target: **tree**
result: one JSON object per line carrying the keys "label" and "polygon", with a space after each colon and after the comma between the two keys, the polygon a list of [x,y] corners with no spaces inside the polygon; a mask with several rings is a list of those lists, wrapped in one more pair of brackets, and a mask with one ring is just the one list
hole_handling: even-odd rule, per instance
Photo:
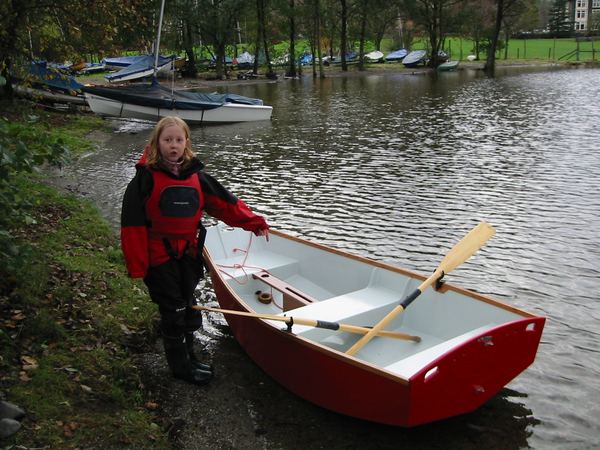
{"label": "tree", "polygon": [[462,24],[462,29],[465,36],[471,39],[473,43],[473,47],[472,51],[478,61],[480,58],[480,54],[483,50],[489,37],[492,33],[495,15],[494,0],[470,0],[465,9],[465,15]]}
{"label": "tree", "polygon": [[211,45],[215,54],[215,68],[217,78],[223,78],[226,73],[226,49],[227,45],[234,42],[235,38],[233,34],[237,24],[237,19],[244,5],[244,0],[196,0],[197,6],[202,13],[199,23],[202,36],[207,44]]}
{"label": "tree", "polygon": [[[390,28],[398,23],[400,19],[400,5],[401,1],[397,0],[370,0],[371,9],[379,12],[368,16],[368,34],[374,38],[375,49],[381,51],[381,43]],[[403,45],[402,38],[400,40],[400,45]]]}
{"label": "tree", "polygon": [[[162,34],[165,37],[164,42],[170,42],[174,49],[183,49],[186,55],[186,64],[182,74],[191,77],[196,76],[196,58],[194,50],[195,45],[198,43],[197,39],[200,35],[200,13],[196,7],[194,0],[177,0],[167,2]],[[171,23],[172,27],[167,26]]]}
{"label": "tree", "polygon": [[151,42],[156,32],[150,25],[154,7],[152,3],[142,0],[98,0],[82,6],[82,2],[75,0],[3,0],[0,12],[0,72],[7,80],[4,90],[6,96],[12,97],[12,77],[15,66],[23,65],[34,58],[56,61],[91,59],[94,55],[100,58],[105,51],[109,52],[124,48],[126,44],[131,47],[141,47]]}
{"label": "tree", "polygon": [[272,67],[272,63],[270,57],[269,47],[266,30],[266,7],[267,9],[266,0],[256,0],[257,10],[257,32],[256,41],[255,58],[253,68],[253,73],[257,75],[258,71],[259,56],[261,43],[262,43],[264,49],[267,66],[267,77],[272,78],[276,77]]}
{"label": "tree", "polygon": [[573,30],[574,24],[573,20],[570,19],[568,13],[568,7],[567,0],[555,0],[550,10],[548,27],[551,34],[555,37],[566,36]]}
{"label": "tree", "polygon": [[436,67],[443,61],[440,54],[448,29],[449,24],[453,21],[455,16],[460,13],[462,0],[405,0],[405,6],[411,18],[426,31],[429,39],[430,49],[431,52],[429,66]]}
{"label": "tree", "polygon": [[295,0],[289,0],[288,18],[289,22],[289,41],[290,45],[289,52],[289,67],[286,75],[290,77],[296,77],[296,54],[295,50],[296,28],[296,16]]}
{"label": "tree", "polygon": [[592,31],[596,32],[600,31],[600,12],[597,12],[592,14],[590,21],[590,31]]}
{"label": "tree", "polygon": [[312,34],[311,39],[311,52],[313,56],[312,63],[313,78],[317,78],[317,72],[316,68],[318,63],[319,71],[319,78],[325,78],[323,63],[321,44],[321,23],[322,19],[321,10],[321,4],[320,0],[310,0],[309,4],[312,4],[311,13],[310,17]]}
{"label": "tree", "polygon": [[348,15],[348,6],[346,0],[340,0],[341,12],[341,20],[340,43],[341,65],[342,71],[346,71],[348,70],[346,58],[347,46],[347,37]]}
{"label": "tree", "polygon": [[521,0],[496,0],[496,13],[494,27],[490,38],[490,42],[487,54],[486,63],[484,67],[485,73],[489,76],[494,76],[495,70],[496,51],[498,47],[500,33],[503,23],[504,18],[508,15],[510,11],[519,5],[521,5]]}
{"label": "tree", "polygon": [[359,70],[364,70],[364,64],[365,44],[367,25],[367,15],[369,0],[359,0],[358,6],[359,6],[360,35],[359,38]]}

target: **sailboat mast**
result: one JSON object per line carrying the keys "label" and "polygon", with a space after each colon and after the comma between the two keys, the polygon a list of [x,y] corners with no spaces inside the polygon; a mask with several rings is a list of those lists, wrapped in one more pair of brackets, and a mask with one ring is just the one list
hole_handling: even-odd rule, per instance
{"label": "sailboat mast", "polygon": [[159,51],[160,45],[161,34],[162,28],[163,16],[164,12],[165,0],[162,0],[161,5],[159,20],[158,26],[158,30],[155,48],[155,54],[154,67],[153,78],[156,79],[158,63],[159,56],[160,50]]}

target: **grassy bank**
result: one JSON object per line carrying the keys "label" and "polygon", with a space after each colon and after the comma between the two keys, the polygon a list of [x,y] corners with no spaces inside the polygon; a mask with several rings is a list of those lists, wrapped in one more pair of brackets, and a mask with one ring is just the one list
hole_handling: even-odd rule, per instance
{"label": "grassy bank", "polygon": [[[7,448],[171,448],[154,412],[155,405],[146,397],[135,362],[136,353],[144,351],[155,339],[156,310],[145,294],[143,285],[129,279],[125,273],[117,238],[114,232],[92,204],[48,187],[42,174],[18,175],[15,182],[21,195],[29,200],[28,219],[14,223],[8,231],[21,248],[19,256],[0,267],[0,398],[19,405],[27,412],[20,431],[0,444]],[[102,124],[96,119],[27,111],[17,114],[4,108],[1,112],[4,117],[10,114],[12,126],[17,126],[33,114],[42,116],[35,127],[23,126],[22,133],[29,139],[51,139],[57,136],[76,153],[93,147],[84,136]]]}

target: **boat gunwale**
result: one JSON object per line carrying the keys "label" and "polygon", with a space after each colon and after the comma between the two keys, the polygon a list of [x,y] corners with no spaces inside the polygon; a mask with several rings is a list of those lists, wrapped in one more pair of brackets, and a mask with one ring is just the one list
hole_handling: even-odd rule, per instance
{"label": "boat gunwale", "polygon": [[[285,233],[278,230],[269,229],[269,233],[280,237],[286,239],[292,240],[298,243],[306,244],[315,248],[322,250],[361,262],[369,265],[388,270],[423,281],[427,279],[427,276],[394,265],[363,256],[355,254],[349,252]],[[500,308],[525,317],[531,318],[538,317],[537,315],[505,303],[474,291],[463,288],[448,282],[444,281],[441,287],[435,291],[444,293],[450,290]],[[398,299],[399,303],[402,300]]]}

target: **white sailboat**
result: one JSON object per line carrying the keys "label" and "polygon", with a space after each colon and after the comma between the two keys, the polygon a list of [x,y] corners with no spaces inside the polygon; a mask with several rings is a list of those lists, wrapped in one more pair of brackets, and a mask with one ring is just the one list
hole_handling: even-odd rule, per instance
{"label": "white sailboat", "polygon": [[234,94],[211,94],[164,87],[158,83],[156,75],[159,68],[159,51],[165,0],[162,0],[156,44],[152,83],[147,84],[120,86],[86,86],[82,89],[85,93],[86,100],[93,112],[102,115],[153,121],[157,121],[166,116],[178,116],[192,124],[215,123],[230,123],[269,120],[272,114],[272,107],[263,104],[262,100]]}

